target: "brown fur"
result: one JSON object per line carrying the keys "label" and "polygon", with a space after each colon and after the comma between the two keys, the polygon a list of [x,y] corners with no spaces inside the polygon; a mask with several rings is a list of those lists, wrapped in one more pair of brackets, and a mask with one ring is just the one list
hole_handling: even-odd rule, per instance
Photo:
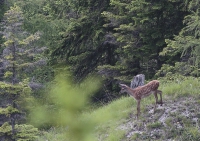
{"label": "brown fur", "polygon": [[[161,106],[163,102],[162,101],[162,91],[158,90],[159,85],[159,81],[158,80],[155,80],[151,81],[145,85],[144,86],[140,86],[134,89],[131,88],[124,84],[120,84],[121,89],[120,93],[124,93],[125,92],[132,96],[136,99],[137,103],[137,119],[140,113],[140,103],[141,99],[148,96],[153,93],[155,97],[156,101],[154,108],[154,112],[156,108],[156,104],[161,104]],[[160,95],[160,102],[158,102],[158,98],[157,93],[161,94]]]}

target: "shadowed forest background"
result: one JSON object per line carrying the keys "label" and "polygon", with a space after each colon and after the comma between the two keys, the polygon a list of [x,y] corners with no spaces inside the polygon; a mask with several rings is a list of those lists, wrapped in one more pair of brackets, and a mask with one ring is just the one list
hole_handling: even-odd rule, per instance
{"label": "shadowed forest background", "polygon": [[[70,119],[76,119],[76,114],[85,111],[90,111],[107,104],[121,97],[119,94],[119,83],[124,83],[129,85],[134,76],[138,74],[144,74],[146,82],[153,79],[160,79],[166,83],[170,81],[176,82],[190,78],[199,78],[200,52],[200,0],[107,0],[0,0],[0,113],[0,140],[19,140],[23,141],[28,140],[42,140],[41,135],[41,131],[47,131],[55,127],[74,127],[66,133],[69,138],[88,140],[93,139],[93,136],[89,134],[93,129],[92,127],[102,123],[107,119],[102,119],[87,117],[81,123],[81,119],[77,119],[77,125]],[[68,119],[61,118],[65,114],[69,115]],[[107,114],[108,119],[112,119],[112,115]],[[88,124],[88,129],[81,128]],[[55,117],[52,117],[50,113],[54,113]],[[85,125],[79,127],[83,122]],[[76,134],[76,138],[72,135]]]}

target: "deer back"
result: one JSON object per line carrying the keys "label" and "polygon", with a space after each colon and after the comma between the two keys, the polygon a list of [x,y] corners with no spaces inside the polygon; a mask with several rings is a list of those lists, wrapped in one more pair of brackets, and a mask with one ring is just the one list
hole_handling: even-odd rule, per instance
{"label": "deer back", "polygon": [[159,81],[155,80],[151,81],[145,85],[144,86],[140,86],[134,89],[134,92],[136,96],[141,98],[145,97],[149,95],[153,92],[157,90],[159,86]]}

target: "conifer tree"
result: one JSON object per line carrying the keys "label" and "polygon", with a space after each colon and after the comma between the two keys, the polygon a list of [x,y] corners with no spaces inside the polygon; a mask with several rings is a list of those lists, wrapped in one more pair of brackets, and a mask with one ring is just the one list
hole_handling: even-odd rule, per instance
{"label": "conifer tree", "polygon": [[62,38],[61,42],[61,46],[52,49],[52,53],[51,56],[55,63],[55,60],[60,63],[64,63],[70,66],[71,70],[78,80],[81,80],[94,70],[100,63],[112,64],[114,65],[113,60],[116,60],[113,56],[113,46],[109,46],[105,40],[108,40],[105,35],[105,31],[102,25],[103,25],[104,19],[100,14],[107,8],[109,4],[108,0],[101,1],[85,0],[87,1],[82,0],[75,2],[76,1],[66,0],[67,6],[71,8],[66,14],[68,15],[69,23],[65,31],[61,32]]}
{"label": "conifer tree", "polygon": [[161,68],[161,65],[166,59],[159,57],[159,53],[165,46],[165,38],[172,38],[174,33],[175,34],[179,32],[183,26],[182,21],[185,14],[187,13],[185,5],[185,1],[175,0],[167,0],[163,1],[155,0],[156,1],[143,0],[137,1],[139,0],[126,1],[120,0],[111,0],[112,10],[108,11],[104,11],[102,14],[104,15],[108,22],[104,26],[109,29],[111,29],[110,32],[118,40],[119,46],[115,52],[120,52],[119,57],[119,64],[125,68],[125,75],[129,74],[134,75],[143,72],[147,78],[152,77],[157,69]]}
{"label": "conifer tree", "polygon": [[188,9],[190,13],[186,16],[185,16],[183,21],[185,25],[179,33],[178,35],[174,36],[174,39],[166,39],[167,46],[166,46],[160,54],[160,55],[165,56],[169,56],[172,58],[177,55],[180,54],[180,62],[176,62],[175,64],[175,68],[176,72],[181,74],[184,75],[192,75],[197,76],[199,75],[198,68],[199,70],[200,60],[200,48],[199,50],[200,44],[200,10],[199,6],[200,2],[199,0],[193,0],[189,2]]}
{"label": "conifer tree", "polygon": [[[3,20],[3,16],[6,10],[6,5],[4,0],[0,0],[0,22]],[[0,35],[0,52],[2,50],[1,45],[3,42],[2,35]],[[1,27],[0,30],[1,32]],[[1,71],[0,74],[1,76]]]}
{"label": "conifer tree", "polygon": [[[2,119],[0,125],[0,140],[23,140],[21,141],[29,140],[35,140],[37,135],[37,129],[30,125],[25,124],[26,119],[25,115],[27,111],[27,103],[31,103],[31,89],[29,85],[29,79],[31,70],[33,73],[33,68],[38,65],[45,65],[45,60],[41,58],[39,52],[43,51],[43,48],[38,49],[34,45],[34,41],[39,39],[39,32],[31,35],[23,30],[23,14],[20,8],[16,5],[12,6],[4,15],[4,20],[2,24],[3,26],[3,30],[2,34],[5,41],[4,44],[4,48],[1,59],[2,68],[4,69],[4,76],[3,78],[4,82],[1,82],[0,89],[1,94],[0,95],[1,108],[0,109],[0,118]],[[37,51],[37,55],[35,54]]]}

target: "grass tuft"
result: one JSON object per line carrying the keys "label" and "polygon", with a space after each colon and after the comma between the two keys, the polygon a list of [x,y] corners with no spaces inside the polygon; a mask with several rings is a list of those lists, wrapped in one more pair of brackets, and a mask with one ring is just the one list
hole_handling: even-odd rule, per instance
{"label": "grass tuft", "polygon": [[167,96],[171,96],[171,98],[175,98],[173,99],[180,97],[187,96],[191,95],[189,96],[195,96],[197,97],[199,95],[200,87],[199,83],[200,81],[199,79],[191,77],[186,78],[182,80],[178,80],[169,82],[170,81],[166,82],[161,80],[160,83],[161,87],[159,88],[163,91],[163,95],[169,97]]}

